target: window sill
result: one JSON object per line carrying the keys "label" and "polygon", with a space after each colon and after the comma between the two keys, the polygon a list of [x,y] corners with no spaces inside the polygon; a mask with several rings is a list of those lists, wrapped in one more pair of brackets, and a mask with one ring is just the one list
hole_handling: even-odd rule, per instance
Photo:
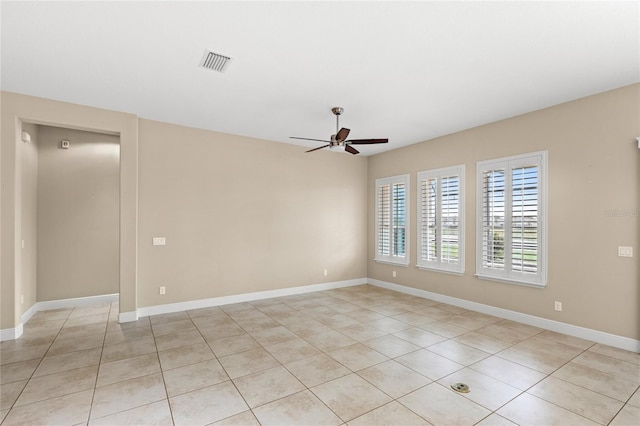
{"label": "window sill", "polygon": [[377,263],[392,265],[396,266],[407,267],[409,266],[409,262],[407,261],[393,261],[387,260],[375,259],[373,260]]}
{"label": "window sill", "polygon": [[520,280],[512,278],[498,277],[476,273],[475,277],[482,280],[494,281],[503,283],[512,284],[530,287],[539,288],[546,288],[546,282],[540,283],[530,281]]}
{"label": "window sill", "polygon": [[440,268],[421,265],[416,265],[417,269],[433,272],[438,272],[453,275],[459,276],[463,276],[464,274],[464,270],[459,271]]}

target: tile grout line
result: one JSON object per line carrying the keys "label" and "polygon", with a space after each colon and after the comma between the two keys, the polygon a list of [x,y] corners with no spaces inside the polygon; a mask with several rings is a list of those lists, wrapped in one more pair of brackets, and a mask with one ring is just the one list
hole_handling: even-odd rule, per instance
{"label": "tile grout line", "polygon": [[[162,379],[167,404],[171,418],[172,424],[176,425],[169,397],[165,379],[164,374],[164,369],[162,368],[162,364],[159,355],[159,351],[157,345],[156,338],[155,334],[153,330],[153,324],[150,318],[149,321],[149,325],[150,327],[155,349],[155,354],[157,358],[158,364],[160,371],[160,375]],[[192,323],[193,324],[191,317],[187,314]]]}
{"label": "tile grout line", "polygon": [[[100,356],[98,362],[98,369],[96,373],[96,378],[94,383],[91,401],[89,406],[89,410],[86,422],[88,426],[91,419],[91,415],[93,408],[94,401],[97,388],[97,384],[102,366],[102,356],[103,356],[106,339],[106,335],[108,328],[109,324],[109,320],[112,307],[110,304],[109,313],[107,317],[107,321],[104,332],[102,345],[100,349]],[[71,311],[75,310],[75,308]]]}
{"label": "tile grout line", "polygon": [[[328,409],[341,420],[342,420],[344,424],[344,420],[321,400],[321,399],[317,397],[309,387],[298,379],[293,372],[290,371],[286,366],[276,359],[280,367],[284,368],[287,372],[293,376],[297,381],[303,385],[305,389],[298,392],[278,398],[255,407],[251,407],[235,384],[234,379],[230,379],[243,399],[254,417],[260,423],[258,418],[254,411],[257,408],[289,397],[307,391],[313,395]],[[295,311],[308,317],[314,319],[307,315],[303,312],[290,305],[284,303]],[[244,327],[235,321],[232,317],[231,319],[249,335],[252,335]],[[270,352],[259,342],[257,340],[256,342],[260,347],[268,353]],[[258,373],[254,372],[236,378],[245,377],[252,374]],[[290,331],[285,325],[280,323],[278,320],[274,320]],[[268,370],[268,369],[257,371],[260,372]],[[269,318],[273,319],[269,315],[265,313]],[[292,332],[299,338],[303,338]],[[241,351],[237,353],[242,353]]]}
{"label": "tile grout line", "polygon": [[[556,369],[546,377],[537,383],[536,385],[550,377],[554,373],[571,362],[581,355],[589,351],[597,343],[595,343],[589,347],[583,350],[577,355]],[[562,406],[554,402],[536,395],[530,394],[531,395],[575,414],[585,418],[598,424],[598,421],[590,418],[585,415],[575,412],[568,408]],[[592,390],[585,388],[582,386],[567,381],[560,378],[556,378],[572,385],[579,387],[587,391],[593,392],[597,394],[611,399],[615,399],[608,396]],[[627,404],[626,402],[622,402],[622,406],[611,418],[608,423],[610,423],[617,415]],[[528,392],[533,386],[526,391]],[[630,397],[633,396],[633,392]]]}
{"label": "tile grout line", "polygon": [[[311,393],[316,398],[339,419],[344,423],[346,423],[343,419],[322,401],[315,393],[292,372],[283,364],[279,360],[275,359],[282,368],[283,368],[305,387],[305,389],[301,391],[273,400],[255,407],[251,407],[244,398],[242,394],[235,384],[234,379],[231,379],[231,382],[235,385],[236,389],[243,399],[254,417],[260,423],[258,418],[254,411],[254,409],[274,402],[280,400],[284,399],[293,395],[307,391]],[[285,304],[297,312],[306,316],[313,319],[307,315],[303,312],[298,310],[285,302]],[[239,324],[232,318],[233,321],[239,326],[249,335],[251,335],[246,329]],[[270,352],[259,342],[257,340],[256,342],[259,346],[268,353]],[[302,338],[289,329],[283,324],[280,324],[299,338],[303,339]],[[250,373],[241,377],[245,377],[249,375],[255,373]],[[265,313],[269,318],[273,319],[269,315]],[[279,321],[275,320],[276,322],[281,323]],[[267,371],[265,370],[259,370],[262,371]]]}
{"label": "tile grout line", "polygon": [[55,341],[60,334],[64,326],[75,308],[72,308],[68,315],[65,319],[60,328],[43,354],[40,358],[39,362],[30,375],[26,382],[24,386],[12,404],[7,411],[2,423],[6,420],[20,398],[31,381],[34,377],[33,376],[40,366],[53,345]]}
{"label": "tile grout line", "polygon": [[[193,322],[193,318],[187,312],[187,314],[198,331],[200,335],[204,340],[212,354],[214,358],[218,363],[223,370],[236,391],[238,393],[253,416],[257,421],[257,418],[253,412],[252,409],[240,391],[224,366],[220,361],[218,357],[211,347],[209,343],[200,330],[197,325]],[[214,421],[213,423],[227,419],[242,413],[237,413],[230,416]],[[235,324],[235,321],[225,312],[225,313]],[[209,386],[202,388],[203,389],[209,387]],[[172,420],[173,418],[173,411],[172,413]]]}
{"label": "tile grout line", "polygon": [[[38,364],[27,380],[24,387],[12,405],[8,410],[3,422],[6,420],[9,414],[15,408],[15,405],[26,388],[34,377],[33,376],[44,360],[54,344],[56,342],[67,322],[70,318],[76,307],[72,307],[68,315],[64,320],[58,331],[55,335],[44,354],[42,355]],[[84,391],[77,391],[66,394],[56,396],[38,401],[36,401],[23,405],[26,406],[38,403],[45,401],[82,392]],[[40,377],[44,377],[63,372],[75,370],[75,367],[70,369],[61,371],[40,376]],[[105,326],[105,336],[103,336],[103,344],[101,350],[101,357],[102,355],[102,349],[104,346],[104,341],[106,334],[106,324]],[[98,371],[96,373],[96,382],[94,382],[93,390],[95,395],[95,385],[97,381]],[[75,350],[68,352],[59,355],[63,355],[69,353],[78,352],[82,350]],[[88,416],[90,416],[91,406],[93,402],[93,394],[92,396],[92,400],[90,404],[89,412]],[[99,364],[98,362],[98,370],[99,372]],[[111,310],[111,305],[108,309]],[[57,355],[50,355],[53,356],[59,356]],[[107,318],[107,324],[109,322]]]}
{"label": "tile grout line", "polygon": [[[526,394],[536,398],[538,398],[551,404],[562,409],[584,418],[592,422],[599,423],[595,420],[589,418],[584,415],[575,412],[554,402],[530,393],[528,391],[550,377],[554,373],[572,361],[579,356],[588,351],[593,345],[588,348],[584,350],[570,359],[555,369],[550,373],[542,373],[547,375],[536,382],[523,391],[517,396],[508,401],[497,409],[496,408],[495,413],[500,415],[496,412],[514,400],[521,395]],[[522,341],[524,342],[538,335],[537,334]],[[532,368],[518,363],[515,364],[521,365],[528,368]],[[577,386],[579,386],[570,382],[566,382]],[[556,341],[551,343],[557,343]],[[533,369],[537,372],[538,370]],[[580,349],[579,347],[575,349]],[[588,390],[590,389],[582,388]],[[511,421],[508,417],[507,419]]]}
{"label": "tile grout line", "polygon": [[[329,355],[328,351],[326,351],[320,348],[317,348],[324,354],[328,356],[336,362],[351,372],[343,376],[338,377],[316,385],[314,387],[334,381],[340,379],[354,373],[358,377],[371,385],[388,397],[392,400],[388,402],[379,407],[376,407],[366,412],[359,415],[352,419],[346,420],[340,416],[319,397],[311,388],[307,387],[307,391],[308,390],[332,412],[341,420],[345,423],[351,421],[367,414],[379,408],[392,402],[397,401],[397,399],[388,394],[381,389],[376,386],[368,381],[357,373],[362,370],[354,371],[339,361]],[[393,359],[383,354],[379,354],[387,358],[385,360],[367,367],[364,369],[378,365]],[[303,312],[299,311],[301,313],[307,316],[312,319],[324,324],[327,325],[321,321],[321,319],[312,318]],[[335,327],[328,325],[330,328],[335,331],[341,334],[340,328],[336,329]],[[353,344],[360,344],[366,346],[363,342],[353,339],[357,342]],[[365,323],[358,320],[354,318],[359,324],[369,325]],[[391,333],[387,333],[383,336],[391,335]],[[297,336],[302,339],[306,341],[302,336]],[[413,413],[419,416],[417,417],[424,418],[416,413]],[[377,353],[380,353],[371,348],[370,349]],[[390,318],[390,316],[385,316],[385,318]],[[331,350],[341,349],[339,348],[335,348]],[[365,341],[372,340],[373,339],[369,339]],[[286,368],[285,364],[282,366]],[[354,345],[352,344],[347,346]]]}

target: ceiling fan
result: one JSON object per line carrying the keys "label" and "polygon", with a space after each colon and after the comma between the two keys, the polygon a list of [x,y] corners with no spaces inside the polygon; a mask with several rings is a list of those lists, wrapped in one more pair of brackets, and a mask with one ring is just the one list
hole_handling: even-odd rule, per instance
{"label": "ceiling fan", "polygon": [[359,153],[359,151],[350,145],[388,143],[388,139],[360,139],[346,140],[351,129],[345,128],[340,128],[339,123],[339,117],[345,110],[341,107],[335,107],[330,110],[336,117],[336,134],[332,135],[331,136],[330,140],[324,140],[308,138],[294,137],[289,137],[294,139],[324,142],[328,144],[306,151],[307,153],[328,147],[331,149],[337,149],[344,148],[344,150],[354,155]]}

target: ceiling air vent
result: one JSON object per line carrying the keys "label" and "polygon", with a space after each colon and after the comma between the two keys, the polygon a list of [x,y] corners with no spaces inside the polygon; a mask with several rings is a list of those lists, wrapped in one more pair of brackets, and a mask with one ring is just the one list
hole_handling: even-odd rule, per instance
{"label": "ceiling air vent", "polygon": [[231,59],[232,58],[206,50],[204,55],[200,63],[200,66],[207,69],[219,72],[224,72]]}

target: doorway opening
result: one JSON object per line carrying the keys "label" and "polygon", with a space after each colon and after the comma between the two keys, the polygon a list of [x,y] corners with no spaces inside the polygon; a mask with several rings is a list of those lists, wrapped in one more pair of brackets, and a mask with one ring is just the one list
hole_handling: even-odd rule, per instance
{"label": "doorway opening", "polygon": [[21,130],[29,135],[23,138],[20,160],[22,243],[22,304],[26,307],[36,305],[55,306],[55,301],[110,295],[117,300],[120,284],[120,135],[110,134],[23,122]]}

